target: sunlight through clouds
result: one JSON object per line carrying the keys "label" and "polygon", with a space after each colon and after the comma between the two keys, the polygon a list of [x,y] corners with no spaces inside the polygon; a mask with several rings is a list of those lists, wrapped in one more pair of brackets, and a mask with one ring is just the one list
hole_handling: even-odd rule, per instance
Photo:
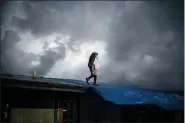
{"label": "sunlight through clouds", "polygon": [[[62,77],[66,78],[65,77],[69,78],[72,76],[76,76],[76,71],[80,71],[82,69],[86,69],[87,74],[89,73],[87,65],[89,56],[93,52],[98,52],[99,54],[99,60],[95,60],[96,68],[99,69],[101,65],[106,64],[108,58],[107,57],[106,45],[105,41],[98,40],[94,40],[84,41],[85,42],[79,44],[75,44],[75,43],[71,46],[75,49],[79,51],[77,52],[73,50],[68,46],[68,42],[70,41],[70,36],[59,34],[57,33],[53,34],[43,37],[39,38],[35,38],[29,33],[23,33],[19,36],[21,36],[21,41],[17,43],[17,48],[23,51],[24,52],[31,53],[35,54],[37,58],[36,59],[38,60],[34,60],[30,61],[30,66],[34,67],[33,68],[38,66],[39,64],[40,66],[40,57],[45,54],[46,51],[50,50],[54,52],[61,53],[59,52],[60,48],[60,44],[62,44],[65,46],[66,56],[64,59],[58,60],[55,64],[46,75],[47,76]],[[81,77],[83,76],[79,76],[79,78]],[[65,72],[68,71],[70,72]]]}
{"label": "sunlight through clouds", "polygon": [[[95,40],[97,41],[89,41],[82,43],[79,47],[80,52],[78,53],[69,49],[68,47],[67,51],[66,56],[64,60],[59,60],[49,72],[48,72],[46,76],[51,76],[51,75],[55,77],[59,77],[68,78],[72,76],[77,76],[75,75],[80,73],[75,71],[80,71],[84,69],[87,69],[85,70],[88,76],[89,73],[87,65],[88,61],[88,59],[91,53],[95,51],[99,53],[99,59],[101,60],[95,61],[95,64],[97,64],[97,70],[100,66],[100,64],[104,64],[107,58],[106,45],[103,41]],[[83,73],[82,75],[76,77],[79,79],[84,77]],[[70,72],[67,72],[68,71]],[[54,73],[56,74],[53,74]]]}

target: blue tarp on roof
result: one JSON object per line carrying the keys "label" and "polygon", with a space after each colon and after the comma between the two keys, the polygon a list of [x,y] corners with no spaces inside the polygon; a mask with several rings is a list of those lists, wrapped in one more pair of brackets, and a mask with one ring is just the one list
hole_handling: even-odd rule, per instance
{"label": "blue tarp on roof", "polygon": [[85,81],[76,80],[66,79],[60,79],[66,82],[72,83],[81,84],[85,86],[93,87],[96,91],[101,92],[97,94],[100,94],[105,100],[118,104],[155,104],[165,109],[172,110],[176,110],[181,109],[181,111],[184,107],[183,104],[184,97],[178,94],[172,92],[156,90],[143,89],[134,87],[120,86],[117,85],[101,84],[99,86],[87,85]]}

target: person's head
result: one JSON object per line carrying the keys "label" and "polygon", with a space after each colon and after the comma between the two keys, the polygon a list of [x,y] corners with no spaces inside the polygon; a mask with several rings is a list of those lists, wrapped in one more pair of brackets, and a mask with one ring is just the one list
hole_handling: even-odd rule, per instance
{"label": "person's head", "polygon": [[95,51],[94,53],[97,58],[98,54],[97,51],[96,53]]}

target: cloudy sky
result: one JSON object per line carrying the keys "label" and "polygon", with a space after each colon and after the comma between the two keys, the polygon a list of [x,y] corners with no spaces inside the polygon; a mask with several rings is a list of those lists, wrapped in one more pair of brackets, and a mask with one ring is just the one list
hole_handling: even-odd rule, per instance
{"label": "cloudy sky", "polygon": [[62,78],[66,78],[83,80],[90,74],[87,65],[89,55],[94,51],[99,52],[99,58],[96,62],[98,70],[98,81],[103,83],[124,84],[132,84],[143,87],[160,89],[183,90],[184,63],[183,56],[184,51],[183,32],[184,15],[183,0],[177,2],[173,1],[162,2],[130,1],[80,1],[82,2],[74,1],[16,1],[6,2],[2,8],[1,27],[1,72],[6,73],[28,75],[32,75],[34,69],[36,69],[37,75],[41,76]]}

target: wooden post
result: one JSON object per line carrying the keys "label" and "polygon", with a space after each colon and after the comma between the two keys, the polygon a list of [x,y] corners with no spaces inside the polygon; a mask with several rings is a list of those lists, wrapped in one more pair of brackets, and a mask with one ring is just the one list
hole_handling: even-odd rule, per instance
{"label": "wooden post", "polygon": [[62,123],[63,117],[63,109],[60,101],[58,99],[57,106],[57,121],[58,123]]}

